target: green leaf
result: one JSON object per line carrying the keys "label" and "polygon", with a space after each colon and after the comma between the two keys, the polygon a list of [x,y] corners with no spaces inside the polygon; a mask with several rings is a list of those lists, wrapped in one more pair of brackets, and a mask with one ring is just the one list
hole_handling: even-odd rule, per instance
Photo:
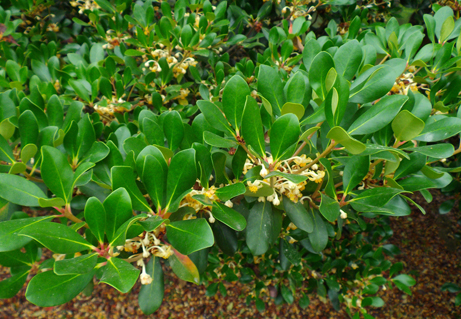
{"label": "green leaf", "polygon": [[226,148],[237,147],[238,145],[236,141],[235,140],[227,139],[208,131],[204,131],[206,132],[203,132],[203,138],[204,142],[212,146],[220,148]]}
{"label": "green leaf", "polygon": [[421,173],[418,173],[398,182],[404,189],[408,191],[413,192],[425,189],[436,188],[442,188],[450,184],[453,179],[448,173],[444,173],[444,174],[441,178],[435,179],[428,178],[428,177]]}
{"label": "green leaf", "polygon": [[227,132],[234,136],[236,135],[231,128],[229,123],[224,116],[220,109],[214,104],[208,101],[202,100],[197,101],[197,105],[201,111],[204,115],[207,122],[213,127],[217,130],[223,132]]}
{"label": "green leaf", "polygon": [[242,135],[244,139],[246,144],[250,145],[252,148],[259,156],[264,157],[265,155],[265,149],[264,130],[260,113],[260,109],[257,103],[253,97],[247,96],[244,108],[244,113],[242,123]]}
{"label": "green leaf", "polygon": [[102,203],[95,197],[90,197],[86,203],[84,211],[85,220],[94,236],[95,236],[99,243],[104,243],[104,235],[106,227],[106,222],[107,218],[106,216],[106,212]]}
{"label": "green leaf", "polygon": [[222,96],[222,100],[223,110],[228,120],[235,129],[237,129],[241,126],[242,122],[243,111],[247,100],[247,96],[249,96],[251,92],[249,87],[245,80],[239,75],[234,75],[226,84],[224,88]]}
{"label": "green leaf", "polygon": [[0,281],[0,299],[6,299],[14,297],[24,285],[26,281],[30,271],[30,267],[23,267],[18,268],[20,269],[16,271],[8,278]]}
{"label": "green leaf", "polygon": [[100,281],[109,285],[113,287],[122,293],[126,293],[131,290],[138,278],[140,271],[136,268],[130,263],[121,259],[116,258],[112,258],[108,259],[102,276]]}
{"label": "green leaf", "polygon": [[408,96],[396,95],[391,95],[383,98],[377,103],[371,107],[355,120],[349,129],[349,134],[354,135],[359,135],[373,133],[383,128],[391,122],[395,118],[397,114],[408,99]]}
{"label": "green leaf", "polygon": [[426,125],[420,135],[413,139],[418,141],[433,142],[443,140],[448,138],[461,132],[461,119],[453,117],[446,117]]}
{"label": "green leaf", "polygon": [[146,285],[142,285],[139,293],[138,300],[140,308],[145,315],[149,315],[154,313],[161,305],[163,300],[164,294],[164,275],[162,267],[160,261],[160,257],[153,257],[149,261],[146,266],[146,273],[150,275],[152,279],[152,283]]}
{"label": "green leaf", "polygon": [[73,177],[72,169],[65,155],[57,149],[49,146],[44,146],[41,148],[42,158],[42,162],[40,168],[42,177],[46,185],[57,197],[64,199],[66,203],[70,203],[71,197]]}
{"label": "green leaf", "polygon": [[[114,247],[122,245],[124,245],[127,235],[128,232],[131,226],[136,222],[141,219],[149,217],[148,216],[148,215],[144,213],[140,214],[132,217],[119,227],[116,232],[110,243],[110,246]],[[142,229],[141,229],[137,235],[139,235],[142,231]]]}
{"label": "green leaf", "polygon": [[0,173],[0,197],[12,203],[23,206],[27,206],[31,207],[35,206],[39,206],[38,199],[41,198],[46,198],[46,196],[40,188],[35,184],[33,182],[29,181],[22,177],[15,175],[6,174]]}
{"label": "green leaf", "polygon": [[170,213],[178,210],[179,203],[186,194],[190,192],[193,185],[195,184],[197,176],[196,170],[195,151],[194,149],[189,149],[178,152],[172,159],[168,171],[166,193],[166,207]]}
{"label": "green leaf", "polygon": [[89,92],[83,83],[84,83],[84,80],[74,80],[73,79],[69,80],[69,82],[70,85],[73,89],[77,95],[79,97],[85,101],[85,102],[90,103],[90,99]]}
{"label": "green leaf", "polygon": [[83,255],[73,258],[60,260],[56,260],[54,264],[54,272],[58,275],[63,275],[86,274],[92,271],[96,265],[98,258],[98,254],[93,253],[91,254],[87,254]]}
{"label": "green leaf", "polygon": [[340,74],[344,76],[347,80],[351,81],[357,72],[360,65],[362,61],[362,49],[358,41],[354,39],[354,40],[347,42],[338,48],[334,56],[334,63],[336,67],[336,71]]}
{"label": "green leaf", "polygon": [[455,27],[455,24],[453,16],[448,16],[443,23],[440,33],[439,43],[443,43],[446,41],[453,31]]}
{"label": "green leaf", "polygon": [[407,110],[404,110],[398,114],[392,122],[392,127],[395,136],[397,140],[402,141],[409,141],[416,137],[423,131],[425,124],[423,121],[411,113]]}
{"label": "green leaf", "polygon": [[24,163],[28,163],[31,158],[34,157],[38,150],[36,145],[34,144],[27,144],[22,147],[20,157],[21,155],[21,161]]}
{"label": "green leaf", "polygon": [[4,252],[0,252],[0,265],[7,267],[29,266],[31,266],[35,262],[34,258],[31,258],[30,254],[21,252],[21,250],[14,250],[12,251]]}
{"label": "green leaf", "polygon": [[47,216],[45,217],[39,217],[19,219],[10,220],[8,221],[0,222],[0,252],[11,251],[21,248],[31,241],[30,238],[18,235],[22,230],[28,228],[26,227],[34,226],[38,223],[45,221],[50,220],[57,216]]}
{"label": "green leaf", "polygon": [[346,195],[354,189],[358,184],[362,182],[362,181],[368,173],[370,164],[370,156],[353,156],[347,163],[344,169],[343,176],[343,183],[344,195]]}
{"label": "green leaf", "polygon": [[401,177],[405,177],[409,175],[418,171],[424,167],[426,163],[426,156],[422,154],[414,152],[410,154],[409,159],[403,159],[394,174],[394,179],[397,179]]}
{"label": "green leaf", "polygon": [[168,142],[169,149],[176,150],[179,146],[184,136],[184,128],[183,123],[181,117],[177,111],[170,111],[165,117],[163,121],[163,128],[165,136]]}
{"label": "green leaf", "polygon": [[416,147],[406,148],[403,149],[406,150],[420,153],[430,157],[437,158],[447,158],[453,155],[454,151],[454,147],[452,144],[448,143],[443,143],[445,144],[436,144]]}
{"label": "green leaf", "polygon": [[400,274],[392,279],[393,282],[395,282],[397,281],[403,284],[408,287],[414,286],[416,284],[416,280],[410,276],[405,274]]}
{"label": "green leaf", "polygon": [[331,129],[327,135],[327,138],[329,138],[340,144],[341,144],[351,153],[355,155],[355,154],[359,154],[365,151],[366,147],[363,143],[351,137],[342,127],[336,126]]}
{"label": "green leaf", "polygon": [[119,188],[111,193],[104,201],[103,205],[106,213],[105,232],[110,243],[111,242],[120,226],[121,226],[133,216],[131,201],[129,194],[124,188]]}
{"label": "green leaf", "polygon": [[332,68],[334,71],[335,64],[333,59],[329,53],[322,51],[316,55],[312,62],[309,72],[309,82],[312,88],[320,98],[320,99],[324,100],[326,96],[328,91],[326,85],[326,81],[327,75]]}
{"label": "green leaf", "polygon": [[138,221],[139,224],[143,227],[145,231],[149,232],[153,231],[157,228],[162,224],[165,223],[169,223],[169,220],[163,219],[157,215],[148,218],[142,221]]}
{"label": "green leaf", "polygon": [[283,203],[285,211],[292,222],[300,229],[310,233],[314,230],[314,221],[311,214],[308,212],[301,202],[296,203],[292,201],[286,197],[283,197]]}
{"label": "green leaf", "polygon": [[304,105],[297,103],[288,102],[283,105],[281,112],[282,115],[289,114],[293,114],[297,116],[298,120],[301,120],[304,115],[305,111]]}
{"label": "green leaf", "polygon": [[[31,110],[26,110],[19,116],[18,120],[18,124],[21,141],[24,145],[31,144],[36,144],[38,140],[39,134],[39,129],[38,122],[35,116]],[[3,149],[6,142],[1,136],[0,139],[0,158],[4,158],[5,154]],[[7,156],[11,158],[14,156]],[[8,160],[2,159],[6,161]]]}
{"label": "green leaf", "polygon": [[313,249],[316,252],[321,252],[327,246],[328,240],[328,234],[327,229],[325,223],[321,217],[317,210],[313,210],[308,214],[312,214],[314,227],[312,232],[309,233],[309,239]]}
{"label": "green leaf", "polygon": [[251,209],[249,215],[247,219],[247,226],[245,231],[246,237],[246,242],[252,254],[256,256],[264,254],[268,250],[270,246],[271,240],[271,232],[273,225],[274,221],[272,209],[272,206],[270,202],[265,201],[255,203]]}
{"label": "green leaf", "polygon": [[289,288],[284,285],[281,285],[281,293],[283,298],[288,304],[292,304],[294,301],[293,293],[292,292]]}
{"label": "green leaf", "polygon": [[354,103],[359,103],[361,104],[371,102],[382,97],[390,91],[395,81],[396,77],[395,73],[391,67],[387,65],[379,65],[362,73],[351,85],[350,92],[350,98],[349,102]]}
{"label": "green leaf", "polygon": [[338,202],[328,196],[321,193],[321,203],[319,209],[321,214],[330,222],[335,222],[337,219],[340,213],[340,207]]}
{"label": "green leaf", "polygon": [[298,119],[294,114],[285,114],[277,119],[273,124],[271,130],[270,147],[274,162],[288,158],[294,153],[294,149],[299,139],[300,131],[300,127]]}
{"label": "green leaf", "polygon": [[301,135],[300,140],[307,142],[308,142],[308,138],[313,134],[321,128],[319,126],[315,126],[308,129]]}
{"label": "green leaf", "polygon": [[167,259],[173,271],[180,279],[197,284],[199,284],[200,280],[200,276],[197,268],[193,262],[191,261],[189,257],[180,253],[173,248],[173,254]]}
{"label": "green leaf", "polygon": [[205,145],[197,143],[193,143],[192,147],[196,150],[196,157],[197,163],[200,168],[200,182],[203,187],[208,188],[209,186],[209,180],[213,170],[213,165],[211,157],[211,154],[209,150]]}
{"label": "green leaf", "polygon": [[283,86],[282,81],[279,75],[277,70],[269,66],[265,65],[260,65],[259,69],[257,87],[258,92],[268,100],[272,107],[272,113],[277,116],[280,116],[282,107],[285,103],[285,98],[283,90]]}
{"label": "green leaf", "polygon": [[243,194],[247,191],[244,184],[240,182],[238,182],[227,186],[216,189],[215,193],[221,201],[225,202],[226,201]]}
{"label": "green leaf", "polygon": [[142,211],[152,212],[152,210],[143,196],[136,183],[132,167],[124,166],[115,166],[111,168],[112,184],[112,189],[116,190],[120,188],[124,188],[128,192],[130,196],[133,209],[137,210]]}
{"label": "green leaf", "polygon": [[404,190],[395,188],[385,187],[375,188],[366,190],[361,193],[356,197],[350,200],[351,204],[353,208],[359,211],[366,211],[365,207],[366,205],[373,206],[382,206],[386,205],[389,201],[397,195],[405,192]]}
{"label": "green leaf", "polygon": [[66,205],[66,203],[63,199],[58,197],[55,197],[50,199],[40,198],[38,200],[40,207],[46,208],[47,207],[62,207]]}
{"label": "green leaf", "polygon": [[292,174],[281,172],[277,170],[271,172],[265,176],[265,179],[267,179],[271,177],[276,176],[282,177],[293,183],[298,184],[306,180],[307,180],[307,176]]}
{"label": "green leaf", "polygon": [[61,276],[57,275],[52,271],[47,271],[38,274],[31,279],[26,291],[26,299],[30,302],[41,307],[52,307],[66,303],[76,297],[87,285],[93,278],[94,274],[93,272],[83,275],[79,274],[71,275],[65,275]]}
{"label": "green leaf", "polygon": [[226,206],[218,202],[214,202],[212,210],[212,213],[215,218],[231,228],[237,231],[243,231],[247,225],[245,218],[239,213],[233,209]]}
{"label": "green leaf", "polygon": [[182,254],[187,255],[199,250],[212,246],[214,242],[214,239],[212,231],[209,225],[205,219],[201,218],[199,219],[195,219],[173,222],[167,225],[167,233],[168,239],[172,246]]}
{"label": "green leaf", "polygon": [[65,225],[54,223],[39,223],[31,227],[27,227],[19,232],[19,236],[26,236],[34,239],[52,251],[59,254],[70,254],[93,248],[93,246],[84,239],[77,233]]}

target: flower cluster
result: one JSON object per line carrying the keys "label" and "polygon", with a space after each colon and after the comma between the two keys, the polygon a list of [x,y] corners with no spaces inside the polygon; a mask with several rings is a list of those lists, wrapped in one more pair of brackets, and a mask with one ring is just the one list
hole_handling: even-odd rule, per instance
{"label": "flower cluster", "polygon": [[409,90],[416,91],[418,91],[418,84],[413,80],[414,76],[415,69],[414,66],[410,66],[407,73],[402,74],[396,81],[390,93],[391,94],[407,95]]}
{"label": "flower cluster", "polygon": [[316,7],[314,6],[307,8],[308,5],[314,1],[312,0],[303,0],[299,1],[293,1],[289,6],[287,0],[287,6],[286,6],[282,9],[282,13],[285,14],[290,11],[290,20],[294,20],[299,17],[304,17],[310,20],[312,18],[310,14],[316,11]]}
{"label": "flower cluster", "polygon": [[100,9],[100,7],[95,1],[91,0],[74,0],[76,1],[71,1],[70,4],[74,7],[78,7],[79,10],[79,14],[81,14],[86,10],[92,11],[96,9]]}

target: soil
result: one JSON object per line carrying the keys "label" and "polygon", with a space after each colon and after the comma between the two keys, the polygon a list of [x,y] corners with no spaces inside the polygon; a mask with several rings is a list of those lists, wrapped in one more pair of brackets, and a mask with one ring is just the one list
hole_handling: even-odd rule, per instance
{"label": "soil", "polygon": [[[328,301],[324,302],[314,295],[310,296],[310,305],[305,309],[300,308],[298,304],[276,306],[272,301],[266,307],[266,311],[261,313],[257,311],[254,303],[247,305],[245,299],[249,291],[247,286],[236,283],[226,283],[227,296],[223,297],[219,292],[213,297],[207,297],[205,293],[206,287],[181,282],[172,275],[165,275],[165,297],[162,305],[156,313],[150,316],[143,315],[138,307],[137,298],[139,283],[133,288],[132,294],[123,294],[104,284],[96,285],[91,296],[80,295],[67,304],[50,308],[40,308],[28,302],[25,297],[25,287],[13,298],[6,300],[0,300],[0,319],[21,318],[131,318],[197,318],[201,319],[216,318],[297,318],[336,319],[349,318],[344,311],[336,312]],[[461,227],[457,222],[461,213],[456,209],[445,215],[438,214],[438,205],[447,198],[434,191],[434,202],[423,205],[427,212],[424,216],[416,207],[410,216],[391,219],[394,235],[389,242],[399,247],[402,253],[392,259],[393,262],[402,261],[405,267],[404,272],[416,278],[417,284],[412,287],[412,296],[407,295],[396,288],[379,292],[379,296],[386,302],[382,308],[372,309],[371,314],[377,318],[454,319],[461,318],[461,308],[454,305],[455,294],[441,291],[441,286],[449,281],[461,285],[461,246],[453,234],[461,232]],[[0,280],[8,277],[8,269],[0,267]],[[425,203],[422,198],[418,198],[417,203]]]}

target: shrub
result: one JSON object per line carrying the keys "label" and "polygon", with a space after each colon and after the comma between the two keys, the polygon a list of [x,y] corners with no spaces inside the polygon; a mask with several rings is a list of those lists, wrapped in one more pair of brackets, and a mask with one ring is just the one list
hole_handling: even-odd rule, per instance
{"label": "shrub", "polygon": [[[207,284],[207,295],[226,292],[221,280],[252,284],[255,292],[246,297],[262,310],[270,290],[278,303],[293,303],[295,294],[301,294],[300,306],[307,307],[312,291],[329,298],[337,310],[343,303],[351,316],[370,318],[366,308],[385,304],[376,294],[380,288],[396,286],[408,294],[415,280],[404,273],[402,263],[393,264],[384,257],[398,254],[398,247],[384,243],[392,234],[388,219],[410,215],[410,204],[424,210],[408,196],[415,191],[430,199],[429,189],[451,187],[458,165],[444,166],[443,160],[460,152],[447,139],[456,139],[461,130],[461,120],[458,116],[460,27],[451,7],[438,7],[435,15],[423,15],[426,26],[399,23],[395,17],[382,24],[376,17],[386,17],[396,8],[355,6],[355,2],[283,3],[221,2],[215,6],[208,1],[177,1],[172,8],[169,3],[96,0],[55,3],[13,1],[0,10],[1,52],[0,173],[0,264],[11,268],[11,277],[1,282],[0,297],[9,299],[19,291],[31,273],[35,274],[27,286],[26,299],[43,308],[68,302],[84,289],[91,290],[95,279],[125,293],[140,279],[139,305],[145,313],[154,313],[163,302],[163,271],[173,271],[181,280]],[[321,14],[328,19],[326,34],[321,34]],[[41,261],[43,247],[53,252],[53,257]]]}

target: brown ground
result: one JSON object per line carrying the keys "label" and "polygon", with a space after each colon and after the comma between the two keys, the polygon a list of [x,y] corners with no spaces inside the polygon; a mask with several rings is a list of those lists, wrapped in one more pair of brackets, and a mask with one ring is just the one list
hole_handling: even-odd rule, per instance
{"label": "brown ground", "polygon": [[[219,293],[213,297],[205,297],[205,287],[186,283],[180,283],[173,277],[166,277],[165,298],[162,306],[156,314],[149,316],[144,316],[137,306],[137,293],[122,294],[104,284],[97,285],[91,297],[80,295],[71,302],[61,306],[43,309],[31,304],[24,298],[25,288],[11,300],[0,300],[0,319],[19,318],[138,318],[198,318],[202,319],[215,318],[297,318],[338,319],[347,318],[344,312],[336,312],[328,302],[324,303],[314,296],[310,296],[311,304],[305,311],[295,304],[278,306],[270,304],[264,313],[258,313],[254,304],[246,305],[245,298],[248,292],[247,287],[238,284],[226,285],[229,294],[223,298]],[[417,279],[417,284],[412,288],[413,296],[407,296],[396,288],[378,293],[386,303],[384,307],[374,310],[372,314],[378,318],[453,319],[461,318],[461,308],[453,305],[455,294],[440,291],[441,285],[447,282],[454,282],[461,286],[461,245],[453,239],[454,230],[461,230],[454,216],[460,212],[452,212],[447,215],[439,215],[437,210],[438,204],[425,205],[427,213],[425,216],[415,210],[410,217],[393,218],[392,225],[395,234],[389,242],[399,246],[402,253],[393,261],[403,261],[405,266],[404,272],[410,274]],[[7,276],[7,269],[0,268],[0,279]],[[139,289],[139,283],[132,289],[136,293]],[[434,193],[434,197],[440,199],[441,195]]]}

